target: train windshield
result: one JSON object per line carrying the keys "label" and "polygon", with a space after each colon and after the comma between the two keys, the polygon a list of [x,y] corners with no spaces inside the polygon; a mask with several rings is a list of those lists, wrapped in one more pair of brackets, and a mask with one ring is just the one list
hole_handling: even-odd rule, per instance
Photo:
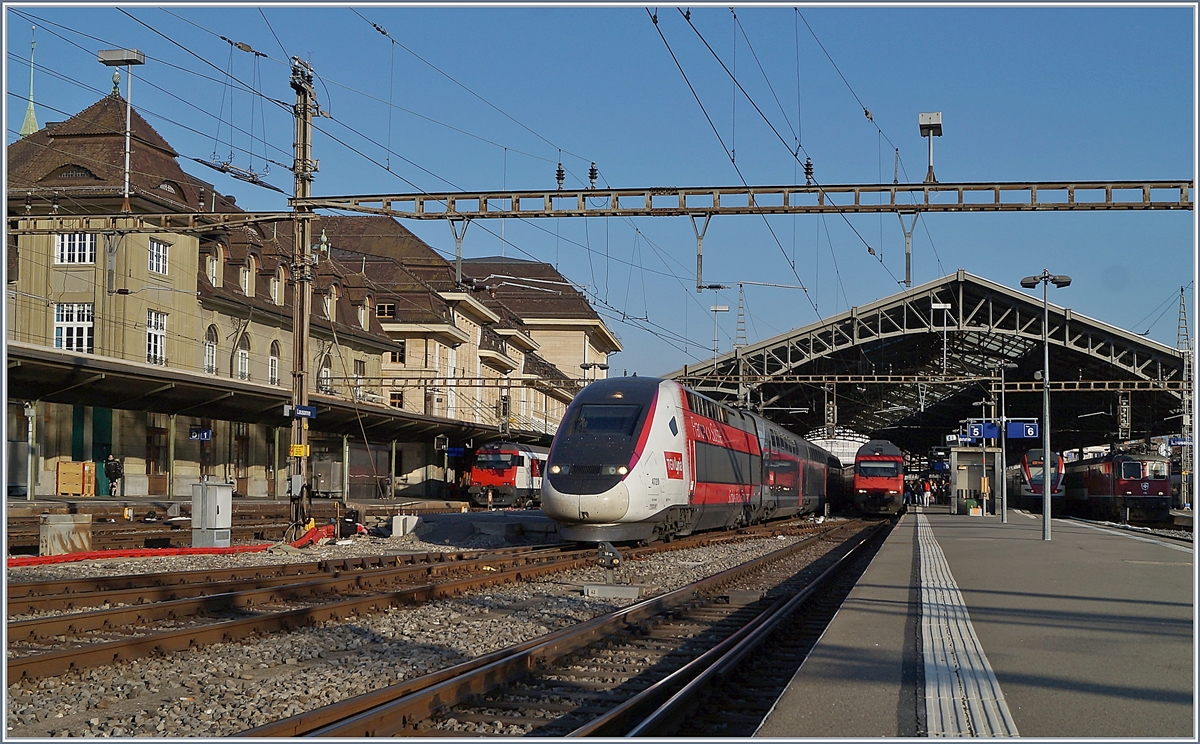
{"label": "train windshield", "polygon": [[865,477],[894,477],[900,474],[901,464],[897,462],[885,461],[859,461],[856,465],[858,475]]}
{"label": "train windshield", "polygon": [[477,454],[475,462],[475,466],[481,468],[505,469],[513,466],[514,462],[518,456],[509,453],[493,452],[482,452]]}
{"label": "train windshield", "polygon": [[1141,462],[1135,461],[1125,461],[1120,464],[1120,478],[1126,480],[1136,480],[1142,478],[1142,466]]}
{"label": "train windshield", "polygon": [[636,404],[582,404],[574,410],[569,420],[565,423],[563,431],[568,434],[609,435],[632,436],[643,406]]}
{"label": "train windshield", "polygon": [[1146,464],[1148,478],[1156,480],[1164,480],[1168,478],[1168,466],[1166,462],[1162,461],[1149,461]]}

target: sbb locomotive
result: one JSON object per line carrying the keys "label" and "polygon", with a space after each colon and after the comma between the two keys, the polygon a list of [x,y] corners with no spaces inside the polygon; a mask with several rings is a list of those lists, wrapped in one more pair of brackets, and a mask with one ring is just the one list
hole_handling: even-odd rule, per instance
{"label": "sbb locomotive", "polygon": [[825,501],[829,453],[757,415],[731,408],[667,379],[624,377],[594,381],[576,396],[568,408],[552,444],[542,494],[542,510],[561,525],[560,536],[575,541],[641,542],[682,536],[707,529],[726,528],[816,511]]}
{"label": "sbb locomotive", "polygon": [[548,448],[509,442],[498,442],[485,445],[477,451],[474,464],[470,472],[469,497],[472,504],[481,507],[516,507],[535,506],[540,502],[546,460],[549,452]]}
{"label": "sbb locomotive", "polygon": [[903,508],[904,480],[904,456],[897,446],[887,440],[871,440],[859,448],[855,457],[852,493],[855,505],[862,514],[896,514]]}
{"label": "sbb locomotive", "polygon": [[1112,521],[1130,519],[1152,522],[1169,521],[1171,494],[1170,465],[1169,459],[1160,455],[1113,452],[1101,456],[1068,463],[1065,468],[1065,508],[1068,513],[1079,516]]}

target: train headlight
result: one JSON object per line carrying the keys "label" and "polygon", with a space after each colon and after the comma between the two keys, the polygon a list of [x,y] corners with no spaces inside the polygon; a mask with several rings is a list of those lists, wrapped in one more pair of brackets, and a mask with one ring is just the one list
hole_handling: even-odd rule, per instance
{"label": "train headlight", "polygon": [[621,466],[617,468],[617,473],[622,476],[627,474],[629,469],[625,466]]}
{"label": "train headlight", "polygon": [[556,464],[549,468],[550,473],[555,474],[559,474],[565,471],[564,467]]}

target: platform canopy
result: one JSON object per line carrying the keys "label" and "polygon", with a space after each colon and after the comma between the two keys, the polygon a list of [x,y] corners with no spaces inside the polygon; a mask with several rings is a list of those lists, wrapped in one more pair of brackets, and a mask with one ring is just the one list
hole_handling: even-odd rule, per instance
{"label": "platform canopy", "polygon": [[[1008,418],[1041,419],[1043,386],[1035,378],[1043,367],[1043,305],[1041,296],[1003,286],[960,270],[947,276],[666,375],[718,400],[758,412],[801,435],[819,436],[818,429],[832,423],[873,438],[888,439],[912,454],[925,455],[931,447],[942,446],[966,419],[999,419],[999,364],[1016,364],[1005,371]],[[1062,450],[1118,441],[1122,399],[1129,400],[1129,437],[1140,438],[1180,432],[1184,358],[1181,351],[1051,303],[1049,313],[1052,448]],[[1031,439],[1009,443],[1015,453],[1041,444]]]}

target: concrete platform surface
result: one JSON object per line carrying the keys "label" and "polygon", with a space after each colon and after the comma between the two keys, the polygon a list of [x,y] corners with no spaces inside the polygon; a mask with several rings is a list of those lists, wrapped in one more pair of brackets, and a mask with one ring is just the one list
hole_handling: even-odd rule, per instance
{"label": "concrete platform surface", "polygon": [[[1011,511],[1006,525],[997,516],[973,517],[949,515],[944,508],[933,507],[905,515],[756,736],[778,737],[1015,736],[1027,737],[1176,737],[1195,740],[1195,570],[1193,546],[1069,520],[1053,520],[1051,541],[1043,541],[1041,516]],[[943,576],[928,572],[943,560]]]}

